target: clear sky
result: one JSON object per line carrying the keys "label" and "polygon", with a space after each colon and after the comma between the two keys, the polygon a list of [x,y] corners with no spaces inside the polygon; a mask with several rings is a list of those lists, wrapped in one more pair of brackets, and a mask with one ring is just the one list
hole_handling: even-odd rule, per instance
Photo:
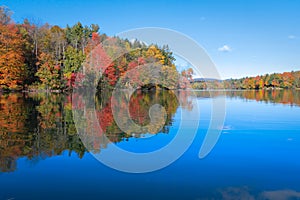
{"label": "clear sky", "polygon": [[[17,22],[22,22],[24,18],[34,19],[38,21],[61,26],[71,25],[79,21],[85,24],[96,23],[100,25],[100,31],[112,35],[130,29],[144,27],[160,27],[172,29],[183,33],[191,37],[204,47],[216,65],[222,78],[237,77],[295,70],[300,70],[300,1],[296,0],[227,0],[216,0],[180,1],[176,0],[162,1],[142,1],[110,0],[104,1],[96,0],[1,0],[0,5],[6,5],[14,12],[13,19]],[[179,61],[178,65],[184,65],[183,61]]]}

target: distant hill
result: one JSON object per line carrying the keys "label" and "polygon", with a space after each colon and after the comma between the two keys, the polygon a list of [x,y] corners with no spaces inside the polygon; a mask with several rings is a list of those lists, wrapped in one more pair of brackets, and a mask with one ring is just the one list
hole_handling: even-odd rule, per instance
{"label": "distant hill", "polygon": [[191,82],[193,89],[269,89],[267,88],[273,89],[277,88],[288,89],[296,89],[300,88],[300,71],[293,71],[291,72],[276,73],[270,74],[260,75],[253,77],[246,77],[238,79],[231,79],[221,80],[210,78],[196,78]]}
{"label": "distant hill", "polygon": [[221,82],[223,80],[212,78],[195,78],[190,82],[210,82],[217,81]]}

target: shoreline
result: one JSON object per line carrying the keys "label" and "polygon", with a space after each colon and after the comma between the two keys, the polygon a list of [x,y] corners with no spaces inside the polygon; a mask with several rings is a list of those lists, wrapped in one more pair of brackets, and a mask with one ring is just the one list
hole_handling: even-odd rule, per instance
{"label": "shoreline", "polygon": [[[291,90],[300,91],[300,88],[274,88],[256,89],[220,89],[222,88],[216,89],[194,89],[190,88],[186,89],[182,89],[178,88],[179,89],[167,89],[165,90],[180,91],[197,91],[210,92],[208,91],[214,92],[221,91],[225,92],[236,91],[272,91],[287,90]],[[37,90],[1,90],[0,88],[0,95],[4,94],[15,93],[48,93],[67,94],[71,94],[72,92],[73,91],[55,90],[45,90],[41,89]],[[160,90],[163,88],[152,88],[148,90],[140,88],[136,90],[145,91]],[[126,90],[133,90],[131,89],[123,89]]]}

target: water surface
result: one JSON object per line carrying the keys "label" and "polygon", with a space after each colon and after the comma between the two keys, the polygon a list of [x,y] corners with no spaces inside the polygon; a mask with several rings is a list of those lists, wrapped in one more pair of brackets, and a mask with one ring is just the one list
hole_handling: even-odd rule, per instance
{"label": "water surface", "polygon": [[[129,102],[131,120],[143,127],[150,123],[149,109],[152,105],[159,104],[165,107],[167,117],[155,126],[150,126],[140,130],[128,130],[126,134],[118,127],[112,115],[111,108],[115,102],[104,96],[97,96],[96,103],[97,116],[105,135],[109,140],[99,134],[89,148],[94,153],[100,153],[110,148],[113,143],[124,149],[136,152],[149,152],[160,148],[167,144],[175,137],[181,121],[181,113],[192,111],[196,101],[200,107],[200,124],[196,137],[191,146],[180,159],[162,170],[144,174],[132,174],[120,172],[109,168],[95,159],[83,144],[82,139],[77,133],[72,116],[72,97],[56,94],[1,94],[0,102],[0,199],[187,199],[300,199],[300,92],[291,90],[255,91],[226,91],[226,119],[221,136],[217,144],[207,157],[203,159],[198,159],[198,153],[210,122],[212,98],[218,98],[225,93],[216,91],[211,93],[204,91],[187,92],[183,91],[161,91],[135,92],[131,98],[117,100],[121,102]],[[181,97],[181,103],[176,99],[176,95]],[[186,126],[187,135],[190,131]],[[194,120],[192,115],[190,120]]]}

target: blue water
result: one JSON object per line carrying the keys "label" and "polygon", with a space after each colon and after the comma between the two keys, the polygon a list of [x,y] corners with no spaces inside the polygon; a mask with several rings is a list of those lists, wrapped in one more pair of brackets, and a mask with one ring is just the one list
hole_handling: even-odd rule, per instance
{"label": "blue water", "polygon": [[[201,118],[196,138],[190,147],[180,159],[163,169],[153,172],[141,174],[133,174],[116,171],[102,164],[88,152],[81,159],[76,153],[66,150],[60,155],[50,157],[41,155],[32,159],[25,157],[18,158],[16,171],[0,173],[0,199],[134,199],[252,199],[300,199],[300,107],[287,105],[279,103],[268,103],[252,100],[247,100],[240,98],[226,98],[226,117],[223,130],[218,142],[211,152],[203,159],[199,159],[198,154],[210,121],[211,109],[211,99],[198,97],[196,100],[200,107]],[[178,107],[168,133],[160,133],[151,137],[141,138],[130,138],[117,143],[118,147],[137,152],[147,152],[161,147],[170,142],[175,135],[180,125],[180,117],[181,107]]]}

